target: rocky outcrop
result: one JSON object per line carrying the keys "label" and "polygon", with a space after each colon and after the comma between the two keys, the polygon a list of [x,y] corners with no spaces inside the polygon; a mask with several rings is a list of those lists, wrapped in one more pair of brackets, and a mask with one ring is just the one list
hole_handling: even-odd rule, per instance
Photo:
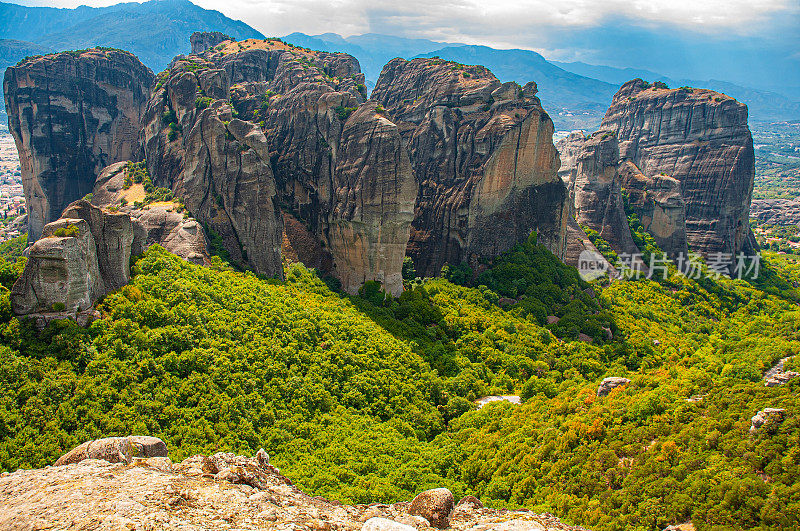
{"label": "rocky outcrop", "polygon": [[153,78],[153,73],[129,52],[97,48],[79,52],[67,52],[30,59],[6,70],[4,82],[5,102],[9,117],[9,126],[19,153],[26,203],[28,209],[29,243],[39,239],[45,225],[57,219],[68,204],[91,192],[96,178],[102,169],[113,162],[135,158],[138,152],[138,134]]}
{"label": "rocky outcrop", "polygon": [[281,236],[281,218],[278,211],[275,182],[271,169],[269,148],[262,132],[255,124],[235,118],[233,109],[227,102],[228,84],[225,72],[202,60],[176,60],[149,102],[145,116],[143,143],[149,172],[155,185],[170,188],[185,204],[194,217],[212,234],[221,236],[226,251],[234,262],[248,265],[259,273],[274,276],[282,275],[280,251]]}
{"label": "rocky outcrop", "polygon": [[752,201],[750,209],[750,217],[757,219],[761,223],[787,226],[794,225],[800,225],[800,199],[789,200],[787,199],[762,199]]}
{"label": "rocky outcrop", "polygon": [[19,315],[37,312],[62,311],[74,312],[89,309],[98,298],[126,284],[130,278],[130,260],[132,248],[141,247],[129,215],[105,211],[82,199],[69,206],[64,212],[63,217],[45,226],[41,238],[29,250],[29,258],[23,273],[14,285],[11,296],[12,310]]}
{"label": "rocky outcrop", "polygon": [[753,433],[763,428],[768,430],[768,431],[776,429],[779,424],[782,423],[786,416],[786,409],[772,408],[768,407],[761,410],[751,418],[750,432]]}
{"label": "rocky outcrop", "polygon": [[[601,238],[607,241],[616,252],[633,254],[639,252],[631,236],[622,195],[621,179],[617,171],[619,156],[619,149],[616,134],[601,130],[586,138],[573,134],[557,144],[558,150],[566,153],[566,164],[562,164],[560,175],[566,182],[573,206],[573,215],[579,225],[597,232]],[[580,234],[576,234],[577,239],[581,240]]]}
{"label": "rocky outcrop", "polygon": [[236,39],[220,32],[195,32],[190,36],[191,52],[193,54],[201,54],[214,47],[226,41],[235,41]]}
{"label": "rocky outcrop", "polygon": [[159,438],[147,436],[131,436],[129,437],[113,437],[84,442],[58,459],[54,465],[61,466],[80,462],[89,459],[101,459],[113,463],[130,463],[134,457],[168,457],[167,448],[165,443]]}
{"label": "rocky outcrop", "polygon": [[636,214],[645,230],[652,235],[659,247],[671,257],[688,254],[686,226],[686,204],[683,198],[680,181],[667,175],[646,176],[631,161],[624,161],[619,165],[617,172],[621,186],[627,195],[630,209]]}
{"label": "rocky outcrop", "polygon": [[201,265],[207,265],[210,259],[204,232],[200,224],[186,212],[184,206],[175,200],[136,205],[144,199],[145,192],[142,185],[137,183],[126,188],[126,180],[132,179],[127,170],[128,162],[121,162],[104,169],[96,182],[91,201],[93,205],[104,208],[111,207],[130,216],[140,236],[141,248],[132,249],[132,254],[137,255],[153,244],[157,244],[174,254],[188,261]]}
{"label": "rocky outcrop", "polygon": [[387,116],[397,124],[410,153],[411,162],[419,187],[408,250],[419,274],[435,277],[445,263],[456,264],[466,261],[476,264],[480,258],[491,258],[507,250],[536,230],[540,241],[563,259],[567,218],[566,188],[558,177],[558,154],[552,142],[553,124],[536,97],[535,82],[522,87],[514,83],[502,83],[483,66],[469,67],[436,59],[394,59],[385,66],[371,96],[387,110]]}
{"label": "rocky outcrop", "polygon": [[[257,41],[250,40],[213,49],[202,55],[176,59],[149,104],[143,141],[151,175],[157,185],[171,188],[201,222],[221,237],[232,259],[270,276],[282,276],[281,245],[291,250],[300,261],[319,266],[340,279],[345,290],[354,293],[367,280],[379,280],[387,291],[396,295],[402,291],[401,270],[417,193],[411,166],[396,125],[380,113],[374,103],[364,104],[365,91],[357,60],[350,56],[297,49],[277,40]],[[282,225],[285,218],[291,225],[285,240]]]}
{"label": "rocky outcrop", "polygon": [[601,383],[598,388],[597,393],[597,397],[602,397],[606,396],[613,390],[617,388],[626,385],[631,381],[629,379],[621,377],[606,377]]}
{"label": "rocky outcrop", "polygon": [[[0,529],[40,529],[97,528],[99,521],[105,529],[173,529],[211,530],[226,527],[245,530],[266,529],[333,529],[345,531],[403,529],[399,524],[424,531],[433,529],[409,514],[409,502],[350,506],[305,494],[295,487],[270,464],[264,451],[253,458],[221,453],[210,456],[197,455],[175,464],[165,457],[133,458],[130,463],[91,459],[68,465],[0,474]],[[452,531],[582,531],[582,528],[565,525],[550,514],[538,514],[524,510],[468,509],[464,506],[449,519]]]}
{"label": "rocky outcrop", "polygon": [[621,159],[632,162],[649,179],[662,175],[679,180],[685,207],[686,239],[691,249],[702,254],[752,252],[754,243],[749,226],[748,217],[754,178],[754,155],[752,138],[747,122],[748,114],[746,106],[727,96],[710,90],[683,88],[669,90],[658,85],[648,86],[641,78],[625,83],[615,95],[602,123],[602,128],[614,131],[618,136]]}

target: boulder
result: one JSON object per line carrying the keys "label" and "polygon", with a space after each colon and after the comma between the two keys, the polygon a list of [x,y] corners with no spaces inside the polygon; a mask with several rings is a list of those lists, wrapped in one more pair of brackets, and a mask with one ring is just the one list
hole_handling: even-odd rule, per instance
{"label": "boulder", "polygon": [[631,381],[627,378],[619,377],[608,377],[603,380],[599,386],[597,392],[597,397],[602,397],[606,396],[614,389],[621,386],[625,385]]}
{"label": "boulder", "polygon": [[130,437],[113,437],[94,440],[85,442],[62,456],[55,462],[55,466],[61,466],[80,462],[86,459],[101,459],[113,463],[130,463],[134,457],[167,457],[167,448],[165,443],[158,438],[146,436],[132,436]]}
{"label": "boulder", "polygon": [[786,409],[772,408],[766,408],[761,410],[751,418],[751,424],[750,431],[752,434],[763,427],[775,427],[785,419],[786,413]]}
{"label": "boulder", "polygon": [[56,311],[80,312],[88,309],[102,296],[125,285],[130,280],[130,259],[132,249],[141,245],[137,241],[133,223],[127,214],[107,211],[94,206],[83,199],[68,206],[63,217],[45,226],[41,238],[29,249],[29,259],[22,274],[13,287],[11,297],[12,309],[18,315]]}
{"label": "boulder", "polygon": [[454,498],[452,493],[446,488],[438,488],[425,491],[417,495],[412,501],[408,511],[410,514],[421,516],[429,521],[432,526],[441,529],[449,528],[450,522],[449,518],[454,509]]}

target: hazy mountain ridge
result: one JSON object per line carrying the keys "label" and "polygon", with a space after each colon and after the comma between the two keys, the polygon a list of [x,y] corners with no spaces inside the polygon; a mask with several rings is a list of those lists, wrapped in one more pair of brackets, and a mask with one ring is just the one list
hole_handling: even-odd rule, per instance
{"label": "hazy mountain ridge", "polygon": [[[4,3],[0,4],[0,38],[28,41],[49,50],[81,49],[96,46],[116,47],[132,52],[154,71],[161,71],[176,55],[188,52],[187,40],[194,31],[220,31],[238,39],[251,38],[263,38],[262,34],[243,22],[230,19],[218,11],[206,10],[186,0],[152,0],[144,3],[124,3],[102,8],[91,8],[84,6],[74,9],[64,9],[37,7],[28,7]],[[0,62],[0,68],[10,64]]]}
{"label": "hazy mountain ridge", "polygon": [[661,81],[667,83],[670,87],[689,86],[701,88],[707,88],[724,93],[747,104],[752,118],[757,121],[790,120],[800,116],[800,102],[794,101],[780,93],[746,87],[732,82],[713,79],[706,80],[686,79],[674,79],[659,73],[648,70],[632,68],[619,68],[601,65],[594,65],[581,62],[568,62],[550,61],[551,63],[571,72],[614,84],[621,84],[638,77],[650,81]]}
{"label": "hazy mountain ridge", "polygon": [[387,61],[397,56],[406,58],[435,56],[467,64],[480,64],[490,69],[503,81],[511,80],[523,83],[532,80],[537,81],[543,105],[551,113],[558,129],[594,129],[600,122],[612,96],[620,85],[629,80],[639,77],[649,81],[662,81],[673,87],[685,85],[721,91],[747,104],[749,108],[751,119],[758,121],[788,120],[800,117],[800,102],[793,101],[783,94],[742,86],[728,81],[675,79],[647,69],[613,67],[576,62],[551,61],[534,51],[519,49],[495,49],[491,47],[448,43],[375,34],[358,35],[346,37],[333,33],[313,35],[296,32],[282,37],[287,41],[300,46],[328,51],[349,53],[358,59],[367,79],[367,85],[371,88]]}

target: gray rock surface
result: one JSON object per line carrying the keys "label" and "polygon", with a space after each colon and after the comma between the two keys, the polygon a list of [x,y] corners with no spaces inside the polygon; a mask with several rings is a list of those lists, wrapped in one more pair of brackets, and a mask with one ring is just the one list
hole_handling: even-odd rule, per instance
{"label": "gray rock surface", "polygon": [[627,378],[619,377],[606,377],[601,383],[598,388],[597,393],[597,397],[603,397],[608,395],[612,390],[627,384],[631,381]]}
{"label": "gray rock surface", "polygon": [[558,150],[566,153],[567,165],[563,164],[560,173],[562,179],[566,179],[569,192],[573,205],[573,215],[580,226],[596,231],[602,239],[606,240],[616,252],[633,254],[639,252],[631,237],[622,196],[621,179],[617,172],[619,149],[616,135],[612,132],[601,130],[586,138],[573,134],[557,144]]}
{"label": "gray rock surface", "polygon": [[686,208],[686,230],[688,246],[701,254],[753,252],[754,239],[749,228],[749,212],[755,172],[755,163],[752,137],[747,123],[748,115],[747,107],[726,95],[708,90],[683,88],[673,90],[647,86],[640,78],[625,83],[615,95],[602,123],[602,128],[617,132],[621,159],[631,161],[649,178],[663,174],[679,181]]}
{"label": "gray rock surface", "polygon": [[28,210],[29,243],[38,240],[46,224],[57,219],[68,204],[91,192],[96,178],[102,169],[113,162],[132,159],[139,152],[138,138],[142,117],[154,76],[137,58],[128,52],[105,49],[91,49],[81,52],[67,52],[30,59],[6,70],[3,86],[6,106],[9,117],[9,129],[13,136],[19,153],[25,197]]}
{"label": "gray rock surface", "polygon": [[502,83],[484,67],[460,65],[435,59],[393,59],[384,68],[371,96],[387,110],[387,116],[398,126],[409,151],[412,165],[419,187],[408,251],[414,261],[416,270],[423,276],[437,276],[445,263],[456,264],[466,261],[474,265],[483,257],[491,258],[509,249],[536,230],[539,241],[563,259],[568,209],[566,190],[558,176],[558,154],[552,142],[553,124],[541,105],[532,85],[526,90],[513,83]]}
{"label": "gray rock surface", "polygon": [[800,225],[800,199],[789,200],[787,199],[763,199],[752,201],[750,209],[750,217],[755,218],[762,223],[781,225]]}

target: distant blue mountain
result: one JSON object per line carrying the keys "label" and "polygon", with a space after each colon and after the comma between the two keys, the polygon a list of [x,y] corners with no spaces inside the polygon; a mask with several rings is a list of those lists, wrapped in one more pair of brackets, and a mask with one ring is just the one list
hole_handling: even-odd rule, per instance
{"label": "distant blue mountain", "polygon": [[[686,85],[717,90],[748,104],[753,121],[790,120],[800,118],[800,104],[784,94],[767,90],[750,88],[726,81],[673,78],[652,70],[593,65],[582,62],[566,62],[550,61],[534,51],[517,49],[503,50],[482,46],[443,43],[421,39],[406,39],[401,37],[373,34],[345,37],[332,33],[311,36],[301,33],[294,33],[284,37],[288,42],[310,48],[349,53],[358,59],[371,87],[377,79],[384,64],[394,57],[410,58],[435,56],[468,64],[483,64],[503,81],[513,80],[522,83],[532,80],[537,82],[543,104],[550,114],[559,129],[592,128],[599,124],[618,86],[631,79],[639,77],[649,81],[662,81],[673,87]],[[689,53],[679,48],[675,56],[686,57]],[[785,93],[792,92],[786,87]]]}
{"label": "distant blue mountain", "polygon": [[[238,39],[253,38],[265,38],[262,34],[243,22],[230,19],[217,11],[207,10],[195,5],[188,0],[153,0],[143,3],[123,3],[101,8],[79,7],[75,9],[63,9],[43,7],[28,7],[7,3],[0,3],[0,39],[12,39],[31,42],[44,49],[57,51],[102,46],[121,48],[136,54],[142,62],[157,72],[165,68],[175,55],[189,52],[189,36],[195,31],[220,31]],[[0,69],[9,64],[0,63]]]}
{"label": "distant blue mountain", "polygon": [[572,62],[568,63],[552,61],[552,63],[572,72],[604,81],[617,85],[638,77],[650,81],[661,81],[672,87],[689,86],[706,88],[721,92],[747,104],[751,119],[755,121],[768,121],[800,119],[800,102],[794,101],[782,94],[766,90],[760,90],[746,87],[730,82],[718,80],[674,79],[652,71],[629,68],[619,68],[587,64],[582,62]]}

